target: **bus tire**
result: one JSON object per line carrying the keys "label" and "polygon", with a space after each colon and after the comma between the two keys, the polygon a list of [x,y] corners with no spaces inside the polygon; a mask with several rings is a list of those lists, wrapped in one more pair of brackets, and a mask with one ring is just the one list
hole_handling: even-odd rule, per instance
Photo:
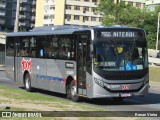
{"label": "bus tire", "polygon": [[74,81],[72,81],[70,85],[70,90],[71,100],[75,102],[78,102],[80,99],[78,95],[77,94],[77,89],[74,83]]}
{"label": "bus tire", "polygon": [[125,98],[121,97],[113,97],[113,100],[117,102],[120,102]]}
{"label": "bus tire", "polygon": [[66,97],[67,99],[71,99],[71,93],[70,89],[70,85],[69,83],[66,87]]}
{"label": "bus tire", "polygon": [[32,90],[31,83],[30,74],[28,72],[25,77],[25,88],[27,92],[31,92]]}

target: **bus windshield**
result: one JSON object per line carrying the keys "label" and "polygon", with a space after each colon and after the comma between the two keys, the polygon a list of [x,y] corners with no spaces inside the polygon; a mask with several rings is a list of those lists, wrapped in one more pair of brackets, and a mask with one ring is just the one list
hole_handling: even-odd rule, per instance
{"label": "bus windshield", "polygon": [[117,38],[112,38],[114,39],[105,40],[101,40],[96,42],[94,48],[95,55],[94,62],[94,68],[99,70],[108,71],[126,71],[137,70],[141,70],[147,68],[148,64],[147,53],[147,48],[146,41],[141,39],[129,38],[128,39],[126,38],[121,39]]}

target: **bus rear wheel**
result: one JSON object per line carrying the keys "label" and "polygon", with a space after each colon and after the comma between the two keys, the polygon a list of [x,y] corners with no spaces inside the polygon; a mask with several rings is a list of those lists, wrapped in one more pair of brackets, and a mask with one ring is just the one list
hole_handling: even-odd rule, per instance
{"label": "bus rear wheel", "polygon": [[32,90],[31,83],[30,74],[28,72],[25,77],[25,82],[24,83],[26,91],[31,92]]}
{"label": "bus rear wheel", "polygon": [[70,96],[72,101],[77,102],[80,100],[79,96],[77,94],[77,88],[75,84],[74,85],[74,81],[72,81],[70,85]]}

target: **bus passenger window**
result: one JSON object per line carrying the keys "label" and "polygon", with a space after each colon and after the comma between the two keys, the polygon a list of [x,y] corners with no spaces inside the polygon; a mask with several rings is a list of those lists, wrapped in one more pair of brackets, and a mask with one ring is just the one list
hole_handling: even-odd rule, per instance
{"label": "bus passenger window", "polygon": [[59,46],[60,44],[59,51],[60,58],[65,59],[73,59],[74,57],[74,42],[72,38],[68,36],[61,36],[61,37],[59,41]]}
{"label": "bus passenger window", "polygon": [[44,36],[39,36],[41,37],[37,37],[37,40],[41,42],[37,42],[36,45],[37,49],[36,54],[36,56],[40,58],[44,58],[45,56],[45,52],[44,48],[46,41],[46,37]]}
{"label": "bus passenger window", "polygon": [[29,38],[23,38],[25,37],[21,38],[22,41],[20,45],[20,56],[27,57],[25,56],[29,56]]}

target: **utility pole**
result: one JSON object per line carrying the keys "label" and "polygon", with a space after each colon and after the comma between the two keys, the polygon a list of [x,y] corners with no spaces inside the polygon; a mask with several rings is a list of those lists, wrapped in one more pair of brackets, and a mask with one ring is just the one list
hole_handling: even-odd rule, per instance
{"label": "utility pole", "polygon": [[157,35],[156,46],[156,50],[158,50],[158,46],[159,34],[159,30],[160,24],[159,26],[160,18],[160,11],[158,14],[158,22],[157,31]]}
{"label": "utility pole", "polygon": [[19,22],[19,16],[20,4],[20,0],[17,0],[16,13],[16,15],[14,27],[14,32],[18,32]]}

